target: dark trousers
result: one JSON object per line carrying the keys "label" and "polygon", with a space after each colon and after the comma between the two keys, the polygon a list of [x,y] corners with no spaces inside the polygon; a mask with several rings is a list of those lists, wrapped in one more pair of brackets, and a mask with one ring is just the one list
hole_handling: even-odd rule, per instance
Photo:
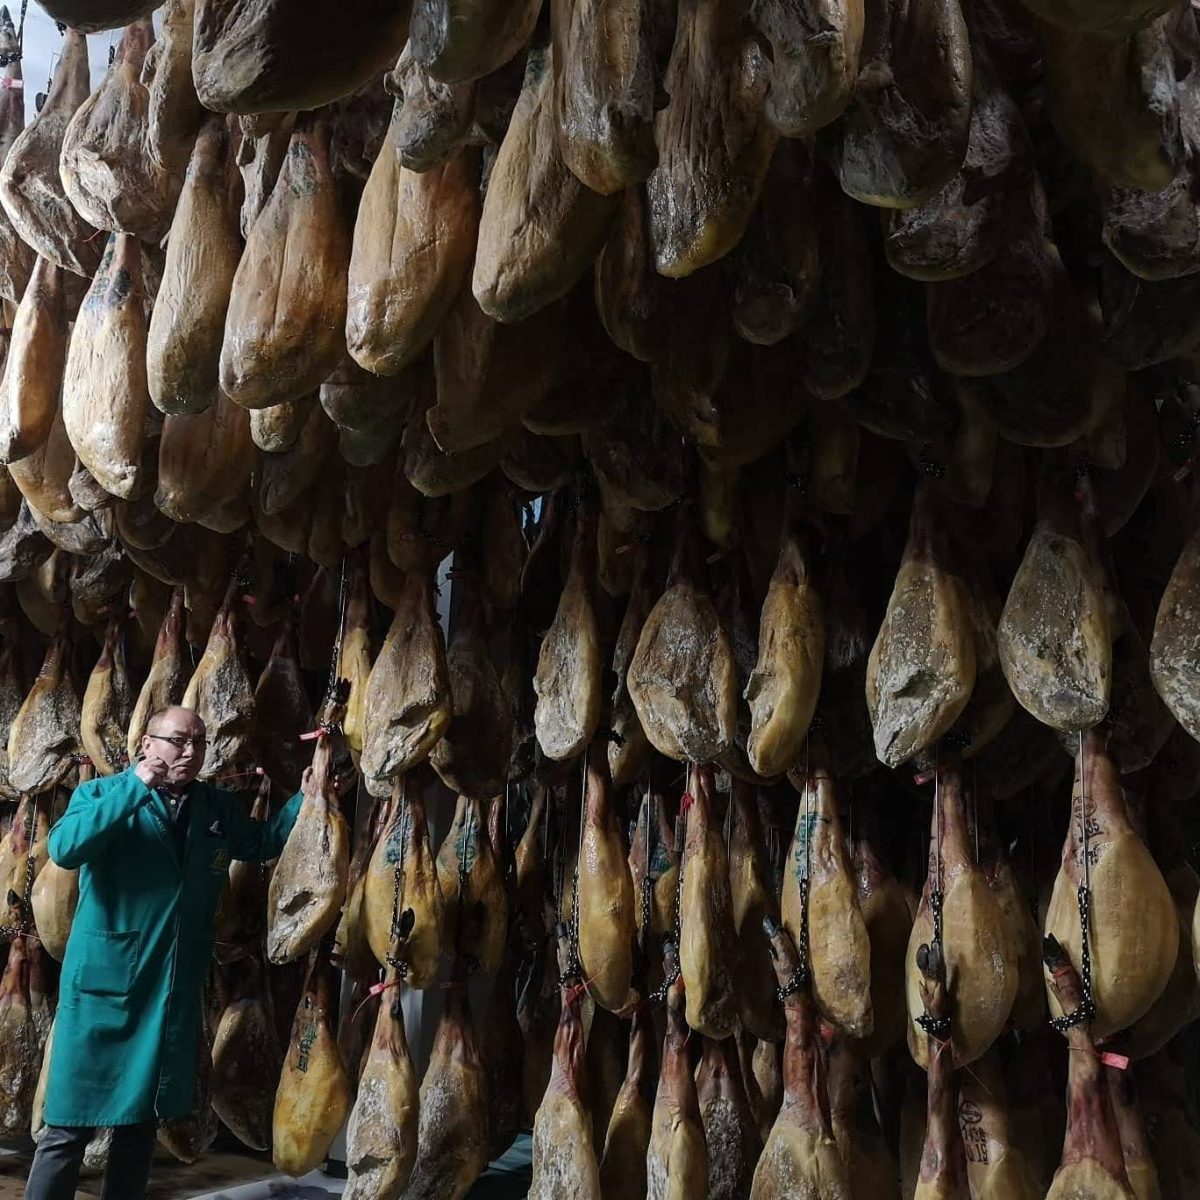
{"label": "dark trousers", "polygon": [[[47,1126],[36,1150],[25,1193],[25,1200],[73,1200],[85,1150],[95,1132],[93,1128]],[[115,1127],[101,1194],[102,1200],[144,1200],[156,1143],[156,1122]]]}

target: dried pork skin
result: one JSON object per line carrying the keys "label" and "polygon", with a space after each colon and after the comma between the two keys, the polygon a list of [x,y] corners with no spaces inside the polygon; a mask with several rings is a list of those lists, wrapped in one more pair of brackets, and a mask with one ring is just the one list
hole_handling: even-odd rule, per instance
{"label": "dried pork skin", "polygon": [[132,499],[144,482],[143,449],[151,406],[146,373],[147,315],[143,253],[140,242],[130,234],[114,234],[110,236],[99,268],[74,325],[67,355],[62,394],[62,414],[67,434],[80,460],[109,494],[122,499]]}
{"label": "dried pork skin", "polygon": [[459,795],[452,823],[438,851],[436,862],[437,875],[444,903],[444,942],[455,954],[471,961],[484,971],[492,973],[499,969],[505,950],[508,922],[507,903],[502,875],[488,835],[482,802]]}
{"label": "dried pork skin", "polygon": [[24,938],[16,938],[10,945],[7,964],[0,985],[0,1113],[0,1130],[7,1138],[24,1137],[28,1133],[42,1057],[42,1042],[32,1010],[29,992],[29,955]]}
{"label": "dried pork skin", "polygon": [[251,955],[236,964],[237,980],[230,1000],[221,1014],[213,1042],[213,1108],[224,1123],[244,1145],[259,1151],[265,1151],[271,1142],[274,1097],[263,1084],[277,1077],[283,1064],[283,1052],[269,1007],[266,975],[258,960]]}
{"label": "dried pork skin", "polygon": [[1030,358],[1050,328],[1058,262],[1042,234],[1042,220],[1035,209],[1010,222],[1004,243],[987,263],[963,278],[926,285],[927,323],[931,351],[939,367],[952,374],[967,377],[998,374],[1016,368]]}
{"label": "dried pork skin", "polygon": [[478,800],[486,800],[504,790],[511,754],[513,718],[511,704],[488,652],[480,598],[473,592],[465,596],[448,648],[447,660],[454,714],[442,737],[430,754],[430,762],[447,787]]}
{"label": "dried pork skin", "polygon": [[26,578],[49,557],[53,550],[52,543],[40,532],[33,519],[31,507],[27,499],[22,502],[16,521],[0,538],[0,582],[11,582]]}
{"label": "dried pork skin", "polygon": [[539,0],[416,0],[412,12],[410,49],[414,59],[436,80],[446,83],[465,82],[488,75],[502,67],[518,54],[533,33],[541,7]]}
{"label": "dried pork skin", "polygon": [[446,654],[441,629],[434,616],[432,581],[427,572],[416,570],[406,573],[401,597],[389,632],[371,670],[366,689],[363,751],[360,766],[369,790],[374,794],[390,791],[392,782],[424,761],[450,724],[453,713]]}
{"label": "dried pork skin", "polygon": [[880,852],[880,840],[874,804],[864,803],[856,796],[852,866],[854,874],[858,907],[870,942],[871,1005],[874,1017],[872,1033],[860,1043],[863,1054],[871,1058],[878,1057],[906,1036],[907,1015],[903,994],[907,949],[917,901],[910,889],[894,877]]}
{"label": "dried pork skin", "polygon": [[193,70],[197,94],[204,107],[213,111],[252,114],[315,109],[355,92],[365,81],[386,71],[398,57],[408,32],[408,7],[385,0],[351,0],[337,12],[337,20],[297,19],[297,12],[284,0],[198,0],[195,15]]}
{"label": "dried pork skin", "polygon": [[[818,749],[798,812],[795,831],[784,870],[780,904],[783,925],[795,942],[800,945],[806,928],[813,1000],[824,1018],[854,1038],[870,1036],[874,1023],[871,989],[871,944],[859,905],[856,885],[840,822],[834,781],[821,761]],[[808,880],[806,905],[802,886]]]}
{"label": "dried pork skin", "polygon": [[401,1200],[462,1200],[487,1165],[487,1105],[485,1070],[476,1041],[462,979],[454,982],[443,1012],[420,1091],[417,1159],[409,1183],[401,1194]]}
{"label": "dried pork skin", "polygon": [[756,1037],[776,1041],[782,1039],[784,1027],[767,940],[762,932],[763,917],[778,918],[774,873],[764,842],[755,787],[736,779],[732,786],[728,861],[733,923],[740,955],[736,981],[742,1026]]}
{"label": "dried pork skin", "polygon": [[830,401],[848,395],[865,380],[873,358],[876,334],[876,317],[873,252],[868,238],[865,212],[842,192],[828,171],[819,166],[814,179],[815,217],[820,245],[825,246],[813,310],[801,332],[801,376],[807,389],[817,398]]}
{"label": "dried pork skin", "polygon": [[643,182],[657,163],[653,126],[655,81],[652,37],[654,17],[652,0],[628,0],[601,5],[592,0],[555,0],[551,5],[551,27],[554,44],[554,107],[559,130],[559,147],[568,168],[584,185],[605,196]]}
{"label": "dried pork skin", "polygon": [[137,755],[145,728],[150,716],[161,709],[180,704],[183,700],[191,670],[184,643],[184,595],[182,587],[172,590],[170,605],[159,630],[149,671],[136,700],[128,726],[127,754],[131,760]]}
{"label": "dried pork skin", "polygon": [[295,447],[318,399],[314,393],[300,399],[250,411],[250,435],[254,445],[267,454],[281,454]]}
{"label": "dried pork skin", "polygon": [[332,779],[334,751],[332,734],[322,733],[302,785],[303,799],[297,820],[272,873],[268,897],[267,957],[276,965],[296,960],[316,946],[335,925],[347,891],[349,864],[349,833]]}
{"label": "dried pork skin", "polygon": [[167,240],[166,260],[149,327],[147,346],[147,378],[152,401],[162,412],[177,415],[202,412],[217,400],[220,355],[232,285],[241,253],[238,224],[240,202],[238,180],[233,171],[233,133],[223,118],[209,117],[197,137]]}
{"label": "dried pork skin", "polygon": [[70,649],[65,635],[59,633],[51,642],[38,675],[10,726],[8,743],[9,783],[15,790],[32,795],[51,790],[65,779],[72,769],[72,755],[79,753],[80,704],[69,665]]}
{"label": "dried pork skin", "polygon": [[78,29],[68,29],[50,93],[41,111],[15,140],[0,170],[0,202],[20,237],[38,253],[66,271],[90,278],[97,268],[103,247],[93,228],[77,213],[64,192],[59,172],[59,157],[67,127],[76,110],[87,98],[90,88],[86,40]]}
{"label": "dried pork skin", "polygon": [[[1082,757],[1076,759],[1070,826],[1064,844],[1062,861],[1045,918],[1045,933],[1056,936],[1073,963],[1081,963],[1081,941],[1077,888],[1084,880],[1084,835],[1079,814],[1086,820],[1086,850],[1090,860],[1090,945],[1096,1018],[1090,1029],[1097,1038],[1105,1038],[1132,1025],[1149,1010],[1167,986],[1178,955],[1179,927],[1174,901],[1160,870],[1128,819],[1119,777],[1098,733],[1090,732],[1082,737]],[[1063,1012],[1047,976],[1052,1017]]]}
{"label": "dried pork skin", "polygon": [[1123,370],[1140,370],[1189,353],[1200,343],[1200,318],[1197,314],[1196,297],[1200,296],[1200,273],[1164,280],[1146,280],[1133,275],[1112,257],[1105,255],[1101,264],[1100,303],[1103,319],[1102,341],[1105,351]]}
{"label": "dried pork skin", "polygon": [[1039,1180],[1025,1150],[1010,1122],[1010,1098],[1006,1094],[998,1053],[993,1053],[959,1081],[958,1119],[966,1150],[966,1167],[971,1186],[971,1195],[984,1200],[1044,1200],[1045,1183]]}
{"label": "dried pork skin", "polygon": [[983,267],[1004,244],[1007,210],[1031,150],[1022,118],[1011,97],[982,64],[975,72],[975,94],[965,158],[958,170],[937,194],[911,208],[887,212],[884,246],[889,266],[905,276],[927,282],[961,278]]}
{"label": "dried pork skin", "polygon": [[[790,1200],[798,1195],[808,1200],[852,1200],[850,1181],[830,1125],[824,1073],[819,1064],[818,1021],[811,997],[803,987],[784,1001],[787,1029],[783,1055],[783,1099],[760,1156],[750,1192],[750,1200]],[[788,933],[773,922],[763,925],[771,939],[776,974],[781,987],[789,986],[799,962]]]}
{"label": "dried pork skin", "polygon": [[345,351],[346,283],[351,244],[337,185],[330,168],[328,125],[318,116],[297,123],[275,187],[249,234],[233,279],[220,362],[220,383],[227,396],[246,407],[259,408],[300,398],[316,390],[337,365]]}
{"label": "dried pork skin", "polygon": [[394,968],[389,970],[385,981],[393,989],[390,996],[385,991],[371,1043],[358,1083],[358,1091],[347,1129],[347,1165],[349,1173],[345,1196],[353,1200],[396,1200],[410,1179],[417,1152],[418,1134],[418,1087],[406,1040],[399,977]]}
{"label": "dried pork skin", "polygon": [[814,206],[813,157],[789,139],[781,139],[775,148],[758,207],[739,246],[732,252],[730,263],[735,272],[732,305],[733,326],[741,338],[758,345],[776,345],[802,325],[815,305],[821,269]]}
{"label": "dried pork skin", "polygon": [[646,735],[656,750],[678,761],[711,762],[726,752],[734,742],[737,723],[737,681],[732,649],[707,589],[699,582],[693,537],[683,524],[666,588],[645,621],[627,675],[629,692]]}
{"label": "dried pork skin", "polygon": [[338,1047],[334,1031],[336,996],[332,969],[327,960],[318,954],[310,968],[293,1026],[276,1094],[272,1126],[272,1155],[275,1166],[285,1174],[300,1178],[321,1164],[351,1110],[352,1085]]}
{"label": "dried pork skin", "polygon": [[[392,790],[392,808],[367,865],[363,886],[362,917],[365,934],[372,952],[381,965],[392,951],[396,932],[393,928],[393,905],[399,908],[397,915],[404,919],[409,911],[413,914],[401,949],[407,966],[406,984],[421,989],[431,987],[437,979],[440,954],[443,946],[444,900],[429,839],[425,805],[420,786],[407,789],[401,780]],[[396,895],[396,867],[400,864],[400,894]]]}
{"label": "dried pork skin", "polygon": [[385,79],[385,88],[397,98],[387,136],[392,139],[400,165],[408,170],[422,172],[441,166],[463,147],[471,133],[476,104],[476,88],[472,82],[446,84],[433,79],[412,56],[411,42],[406,44],[394,69]]}
{"label": "dried pork skin", "polygon": [[575,758],[585,750],[599,725],[602,703],[602,657],[596,609],[596,515],[583,511],[579,513],[569,569],[554,619],[542,640],[533,686],[538,698],[534,719],[538,743],[546,757],[559,762]]}
{"label": "dried pork skin", "polygon": [[[0,13],[0,51],[10,58],[3,71],[3,90],[0,94],[0,167],[4,162],[25,125],[25,96],[19,46],[16,30],[6,7]],[[34,251],[23,241],[4,210],[0,207],[0,296],[14,303],[18,302],[24,293],[36,259]]]}
{"label": "dried pork skin", "polygon": [[889,209],[913,207],[940,191],[960,167],[967,151],[972,97],[972,58],[967,29],[957,0],[920,4],[905,0],[872,0],[865,4],[865,31],[856,88],[839,126],[835,159],[838,176],[845,192],[860,202]]}
{"label": "dried pork skin", "polygon": [[600,1194],[604,1200],[624,1200],[629,1196],[644,1197],[647,1189],[646,1165],[654,1101],[655,1068],[654,1033],[649,1012],[643,1009],[633,1015],[631,1024],[628,1066],[609,1121],[600,1162]]}
{"label": "dried pork skin", "polygon": [[825,650],[825,629],[820,598],[814,585],[797,528],[790,522],[781,541],[780,555],[763,604],[758,637],[758,658],[745,690],[745,698],[749,703],[752,723],[746,750],[751,765],[764,778],[782,775],[801,758],[819,694]]}
{"label": "dried pork skin", "polygon": [[687,1026],[707,1037],[718,1039],[732,1035],[737,1025],[736,968],[732,902],[725,842],[712,814],[713,767],[707,765],[693,768],[691,779],[692,802],[686,814],[686,834],[680,870],[682,874],[679,896],[679,954],[680,972],[686,995]]}
{"label": "dried pork skin", "polygon": [[770,45],[772,53],[771,85],[766,102],[766,115],[780,133],[789,138],[809,138],[841,116],[854,93],[863,41],[864,0],[751,0],[750,19]]}
{"label": "dried pork skin", "polygon": [[[909,939],[905,965],[909,1048],[915,1060],[926,1070],[932,1053],[927,1036],[915,1022],[924,1009],[921,986],[923,977],[916,960],[918,948],[933,941],[932,891],[939,888],[943,894],[943,944],[949,992],[953,1062],[961,1067],[982,1056],[1006,1027],[1019,987],[1018,960],[1011,929],[981,867],[974,860],[960,780],[955,771],[942,770],[938,780],[938,798],[931,831],[929,870]],[[933,840],[940,831],[940,846]]]}
{"label": "dried pork skin", "polygon": [[698,1099],[708,1154],[708,1200],[746,1200],[749,1195],[755,1167],[762,1147],[762,1141],[747,1097],[735,1039],[731,1037],[719,1042],[704,1038],[702,1056],[696,1082]]}
{"label": "dried pork skin", "polygon": [[1149,26],[1174,7],[1168,0],[1107,0],[1101,3],[1086,3],[1079,0],[1022,0],[1023,4],[1043,22],[1048,23],[1060,30],[1074,34],[1100,34],[1114,40],[1133,35]]}
{"label": "dried pork skin", "polygon": [[1200,270],[1200,209],[1192,195],[1190,177],[1186,170],[1179,170],[1170,184],[1157,191],[1113,187],[1106,194],[1103,204],[1102,241],[1127,270],[1143,279],[1156,281],[1194,274]]}
{"label": "dried pork skin", "polygon": [[157,41],[148,53],[141,80],[150,88],[146,153],[156,167],[171,177],[169,196],[171,209],[176,204],[192,148],[205,116],[195,90],[192,69],[194,33],[195,0],[167,0],[163,6]]}
{"label": "dried pork skin", "polygon": [[[1117,593],[1111,597],[1110,613],[1115,612],[1117,619],[1114,625],[1111,701],[1105,720],[1108,749],[1122,774],[1136,772],[1148,766],[1162,748],[1175,725],[1172,714],[1164,704],[1154,685],[1151,664],[1146,645],[1123,598]],[[1068,751],[1074,749],[1068,738]]]}
{"label": "dried pork skin", "polygon": [[948,556],[944,532],[940,530],[933,482],[922,482],[915,501],[908,539],[884,620],[870,654],[866,690],[879,760],[896,767],[932,745],[952,726],[968,702],[976,680],[975,652],[963,583]]}
{"label": "dried pork skin", "polygon": [[243,239],[247,236],[265,207],[276,182],[286,156],[297,117],[296,113],[281,113],[267,116],[237,118],[240,141],[236,159],[243,184],[244,193],[240,214],[240,228]]}
{"label": "dried pork skin", "polygon": [[346,338],[349,352],[359,365],[379,376],[398,374],[429,345],[468,276],[475,251],[480,209],[475,153],[466,150],[420,174],[401,164],[395,144],[395,120],[376,159],[359,206],[349,264]]}
{"label": "dried pork skin", "polygon": [[1078,520],[1062,502],[1047,496],[1042,516],[1034,530],[1008,594],[997,631],[998,645],[1005,676],[1018,702],[1041,722],[1068,734],[1088,729],[1103,719],[1109,707],[1112,667],[1112,651],[1109,618],[1097,567],[1080,532]]}
{"label": "dried pork skin", "polygon": [[671,101],[656,117],[655,134],[660,160],[647,181],[651,235],[658,273],[679,279],[724,257],[741,239],[760,194],[779,135],[766,119],[764,105],[770,86],[770,63],[763,47],[742,33],[742,9],[736,0],[684,0],[679,6],[675,39],[663,85]]}
{"label": "dried pork skin", "polygon": [[870,1063],[858,1044],[843,1037],[835,1040],[828,1052],[830,1119],[835,1139],[851,1181],[854,1200],[900,1200],[898,1164],[885,1139],[876,1115]]}
{"label": "dried pork skin", "polygon": [[19,623],[10,618],[5,618],[0,624],[0,636],[3,648],[0,652],[0,798],[12,801],[19,799],[19,792],[12,788],[9,778],[8,737],[12,722],[20,708],[26,693],[22,669],[22,642]]}
{"label": "dried pork skin", "polygon": [[[1068,1053],[1067,1120],[1060,1161],[1045,1200],[1135,1200],[1125,1166],[1121,1136],[1090,1025],[1078,1025],[1067,1031]],[[1053,938],[1048,938],[1044,955],[1048,971],[1052,972],[1059,1007],[1075,1012],[1082,1000],[1082,989],[1071,958]]]}
{"label": "dried pork skin", "polygon": [[187,686],[182,702],[183,706],[195,710],[207,728],[207,748],[201,776],[208,780],[246,763],[251,752],[255,729],[254,694],[243,659],[240,630],[231,589],[215,619],[204,651]]}
{"label": "dried pork skin", "polygon": [[31,872],[35,882],[49,860],[47,840],[50,825],[48,800],[22,795],[14,813],[9,827],[0,843],[0,888],[8,899],[8,921],[11,925],[24,916],[23,899]]}
{"label": "dried pork skin", "polygon": [[1178,560],[1159,604],[1150,647],[1150,669],[1155,688],[1171,713],[1191,736],[1200,742],[1200,604],[1196,603],[1197,583],[1200,579],[1200,532],[1190,538]]}
{"label": "dried pork skin", "polygon": [[[666,1035],[663,1044],[658,1086],[652,1114],[650,1141],[646,1158],[647,1200],[685,1200],[706,1194],[709,1168],[707,1147],[688,1047],[688,1025],[684,1020],[685,986],[680,978],[668,980]],[[673,975],[677,963],[672,950],[668,955],[668,974]]]}
{"label": "dried pork skin", "polygon": [[299,660],[294,618],[289,611],[283,618],[270,656],[259,677],[255,690],[255,707],[258,722],[261,765],[284,794],[291,795],[298,790],[308,761],[307,744],[300,739],[313,728],[313,712],[306,693]]}
{"label": "dried pork skin", "polygon": [[125,660],[124,630],[118,618],[108,623],[100,656],[89,677],[82,701],[80,734],[83,747],[100,775],[112,775],[124,768],[126,757],[126,740],[134,699]]}
{"label": "dried pork skin", "polygon": [[489,176],[479,223],[479,237],[471,290],[485,314],[505,323],[520,321],[564,296],[583,276],[602,247],[617,209],[617,199],[594,192],[570,172],[561,152],[554,108],[554,49],[536,44],[529,51],[521,94]]}
{"label": "dried pork skin", "polygon": [[607,743],[597,741],[588,749],[582,837],[576,888],[578,952],[586,987],[596,1003],[614,1013],[621,1013],[632,999],[631,988],[635,934],[635,896],[612,795],[612,787],[608,772]]}
{"label": "dried pork skin", "polygon": [[1169,185],[1185,153],[1171,50],[1168,41],[1168,18],[1163,17],[1142,31],[1121,38],[1067,30],[1039,22],[1050,110],[1056,131],[1068,149],[1105,181],[1116,186],[1158,190]]}
{"label": "dried pork skin", "polygon": [[177,193],[175,180],[152,160],[148,152],[150,90],[142,81],[143,63],[154,39],[153,22],[147,17],[128,26],[117,45],[111,65],[99,88],[78,108],[67,127],[60,155],[60,178],[67,196],[79,216],[96,228],[110,232],[135,234],[153,243],[160,241],[168,228]]}
{"label": "dried pork skin", "polygon": [[[232,533],[249,519],[252,476],[259,462],[250,434],[251,414],[219,392],[214,403],[201,413],[168,416],[164,422],[159,444],[157,485],[153,500],[159,511],[178,523],[197,522],[219,533]],[[213,470],[213,463],[221,463],[220,473]]]}
{"label": "dried pork skin", "polygon": [[68,316],[65,306],[61,268],[35,255],[28,283],[18,305],[0,385],[0,459],[7,464],[29,457],[48,442],[58,411],[68,347]]}
{"label": "dried pork skin", "polygon": [[585,1060],[586,1037],[581,1012],[581,996],[577,987],[564,985],[560,1019],[555,1036],[550,1080],[533,1122],[531,1179],[528,1195],[534,1200],[555,1200],[568,1194],[581,1200],[601,1200],[602,1195],[596,1154],[593,1142],[593,1124],[586,1091]]}
{"label": "dried pork skin", "polygon": [[667,334],[662,282],[655,269],[649,226],[648,202],[644,187],[630,187],[621,194],[617,213],[595,264],[595,304],[598,315],[614,345],[640,361],[651,362],[663,346]]}
{"label": "dried pork skin", "polygon": [[436,379],[436,402],[424,416],[424,422],[438,449],[451,456],[482,448],[515,433],[524,414],[544,398],[559,378],[563,350],[559,309],[555,306],[543,309],[531,317],[510,325],[501,325],[483,311],[469,287],[464,287],[452,304],[433,341],[433,362]]}

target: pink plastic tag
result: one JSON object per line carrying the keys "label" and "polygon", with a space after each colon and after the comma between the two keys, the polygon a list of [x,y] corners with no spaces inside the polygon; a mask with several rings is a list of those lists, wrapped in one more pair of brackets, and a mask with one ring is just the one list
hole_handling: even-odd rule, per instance
{"label": "pink plastic tag", "polygon": [[1120,1070],[1128,1070],[1131,1059],[1127,1056],[1118,1054],[1111,1052],[1101,1052],[1099,1058],[1103,1064]]}
{"label": "pink plastic tag", "polygon": [[301,741],[310,741],[318,739],[324,731],[320,729],[317,729],[312,731],[300,734],[298,739]]}
{"label": "pink plastic tag", "polygon": [[9,90],[23,90],[24,86],[24,81],[20,79],[4,78],[0,80],[0,87]]}

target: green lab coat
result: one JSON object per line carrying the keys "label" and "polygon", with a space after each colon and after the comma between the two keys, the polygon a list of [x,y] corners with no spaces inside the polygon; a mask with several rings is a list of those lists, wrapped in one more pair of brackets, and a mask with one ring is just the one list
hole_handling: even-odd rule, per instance
{"label": "green lab coat", "polygon": [[45,1106],[47,1125],[101,1127],[186,1116],[192,1109],[202,1010],[202,994],[213,950],[213,917],[231,859],[268,860],[277,857],[295,822],[301,798],[298,794],[267,823],[250,819],[244,799],[200,781],[190,785],[186,849],[181,863],[166,802],[131,770],[79,785],[49,836],[49,855],[60,867],[79,870],[79,900],[65,954]]}

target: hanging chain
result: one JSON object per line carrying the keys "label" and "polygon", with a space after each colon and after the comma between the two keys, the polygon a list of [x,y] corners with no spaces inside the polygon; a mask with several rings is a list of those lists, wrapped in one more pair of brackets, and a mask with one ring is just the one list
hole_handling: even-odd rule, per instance
{"label": "hanging chain", "polygon": [[394,870],[394,880],[393,899],[388,953],[386,955],[386,964],[396,969],[401,979],[407,978],[409,968],[408,962],[393,953],[392,948],[400,927],[403,891],[403,871],[410,834],[410,811],[407,795],[407,775],[401,777],[401,794],[398,800],[401,806],[400,823],[400,847]]}
{"label": "hanging chain", "polygon": [[[942,851],[942,816],[940,782],[940,743],[935,747],[934,778],[934,810],[933,885],[930,889],[929,903],[933,921],[933,932],[932,941],[935,950],[944,963],[943,928]],[[917,1023],[928,1036],[944,1042],[950,1035],[952,1026],[949,1016],[935,1018],[926,1010],[916,1017]]]}
{"label": "hanging chain", "polygon": [[1087,807],[1087,765],[1085,759],[1083,733],[1079,732],[1079,756],[1080,786],[1079,815],[1083,878],[1077,890],[1077,901],[1081,931],[1081,952],[1080,973],[1082,989],[1081,1002],[1074,1012],[1050,1020],[1051,1027],[1061,1033],[1082,1024],[1091,1024],[1095,1019],[1096,1013],[1092,982],[1092,970],[1090,946],[1090,835]]}
{"label": "hanging chain", "polygon": [[799,959],[797,966],[786,983],[777,988],[777,996],[782,1001],[795,994],[811,980],[809,925],[809,908],[813,814],[811,803],[812,785],[810,743],[806,736],[804,789],[799,816],[799,825],[803,832],[804,849],[803,872],[798,880],[800,896],[800,928],[797,948]]}
{"label": "hanging chain", "polygon": [[657,804],[652,798],[648,779],[642,803],[642,811],[645,815],[646,823],[646,858],[641,887],[641,928],[639,942],[639,950],[644,954],[651,923],[654,880],[652,876],[655,846],[654,838],[656,834],[655,823]]}
{"label": "hanging chain", "polygon": [[[682,894],[684,875],[684,850],[686,839],[688,816],[692,801],[689,789],[692,768],[690,763],[685,771],[685,791],[675,826],[675,851],[678,864],[675,895],[675,907],[672,938],[676,948],[681,947],[681,920]],[[664,970],[664,978],[660,987],[648,998],[652,1002],[665,1001],[673,980],[667,978]]]}

